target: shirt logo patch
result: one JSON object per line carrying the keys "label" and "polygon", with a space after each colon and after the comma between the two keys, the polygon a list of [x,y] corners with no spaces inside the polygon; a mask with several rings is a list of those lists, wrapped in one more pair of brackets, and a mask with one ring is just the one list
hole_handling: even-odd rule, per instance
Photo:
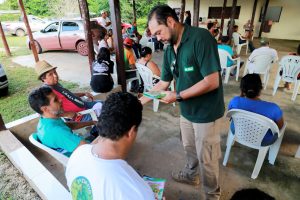
{"label": "shirt logo patch", "polygon": [[194,71],[194,67],[192,66],[188,66],[184,68],[184,71],[187,72],[193,72]]}
{"label": "shirt logo patch", "polygon": [[91,190],[91,185],[89,181],[86,177],[80,176],[73,180],[71,187],[71,191],[72,199],[75,200],[93,200],[92,189]]}

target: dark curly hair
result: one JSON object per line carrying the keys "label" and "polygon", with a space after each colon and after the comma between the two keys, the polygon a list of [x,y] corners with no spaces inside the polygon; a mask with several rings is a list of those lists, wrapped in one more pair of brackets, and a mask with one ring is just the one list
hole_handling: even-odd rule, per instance
{"label": "dark curly hair", "polygon": [[100,117],[97,125],[100,136],[106,138],[116,141],[123,137],[132,127],[132,126],[136,126],[136,129],[140,125],[142,118],[142,111],[143,107],[139,100],[131,94],[126,92],[117,92],[119,93],[114,93],[109,96],[103,105]]}
{"label": "dark curly hair", "polygon": [[240,88],[241,92],[241,96],[245,96],[249,98],[254,98],[260,95],[260,93],[263,87],[262,86],[262,82],[259,74],[247,74],[241,79]]}
{"label": "dark curly hair", "polygon": [[36,112],[40,114],[43,114],[42,110],[41,112],[41,107],[44,106],[48,106],[50,103],[48,97],[52,92],[52,90],[50,87],[46,86],[43,86],[39,88],[34,90],[29,94],[28,101],[31,108]]}
{"label": "dark curly hair", "polygon": [[148,47],[143,47],[140,54],[141,57],[145,57],[149,54],[152,54],[152,49]]}

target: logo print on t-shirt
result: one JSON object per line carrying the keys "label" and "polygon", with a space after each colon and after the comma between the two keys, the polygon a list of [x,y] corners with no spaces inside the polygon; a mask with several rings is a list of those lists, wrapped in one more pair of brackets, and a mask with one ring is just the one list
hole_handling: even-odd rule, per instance
{"label": "logo print on t-shirt", "polygon": [[73,180],[71,187],[71,191],[72,199],[75,200],[92,200],[93,198],[91,186],[89,181],[86,177],[80,176]]}

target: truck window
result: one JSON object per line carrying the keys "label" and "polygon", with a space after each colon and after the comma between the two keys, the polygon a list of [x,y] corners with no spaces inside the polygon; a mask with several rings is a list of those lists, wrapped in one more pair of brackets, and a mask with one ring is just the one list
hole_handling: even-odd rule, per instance
{"label": "truck window", "polygon": [[62,31],[74,31],[79,30],[79,25],[77,23],[73,22],[63,22],[62,29]]}
{"label": "truck window", "polygon": [[58,31],[59,23],[60,22],[56,22],[49,24],[44,30],[44,32],[48,33],[51,32],[57,32]]}

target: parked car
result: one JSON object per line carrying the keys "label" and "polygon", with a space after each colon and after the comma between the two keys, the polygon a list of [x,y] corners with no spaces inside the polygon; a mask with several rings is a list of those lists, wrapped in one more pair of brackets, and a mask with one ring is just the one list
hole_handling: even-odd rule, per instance
{"label": "parked car", "polygon": [[[82,20],[58,20],[48,23],[45,28],[38,32],[33,33],[34,42],[38,53],[41,53],[48,50],[75,50],[81,55],[85,56],[88,54],[88,50],[86,41],[85,36],[83,22]],[[27,39],[27,44],[30,50],[31,48],[29,44],[29,39]],[[95,21],[91,21],[91,23],[98,23]]]}
{"label": "parked car", "polygon": [[[23,35],[27,34],[27,30],[24,23],[21,18],[19,21],[15,22],[3,22],[3,30],[9,34],[20,36],[25,36]],[[32,32],[35,32],[41,30],[46,24],[48,22],[37,17],[32,15],[28,15],[27,18]]]}
{"label": "parked car", "polygon": [[0,65],[0,96],[3,96],[8,94],[8,82],[6,74],[1,64]]}

